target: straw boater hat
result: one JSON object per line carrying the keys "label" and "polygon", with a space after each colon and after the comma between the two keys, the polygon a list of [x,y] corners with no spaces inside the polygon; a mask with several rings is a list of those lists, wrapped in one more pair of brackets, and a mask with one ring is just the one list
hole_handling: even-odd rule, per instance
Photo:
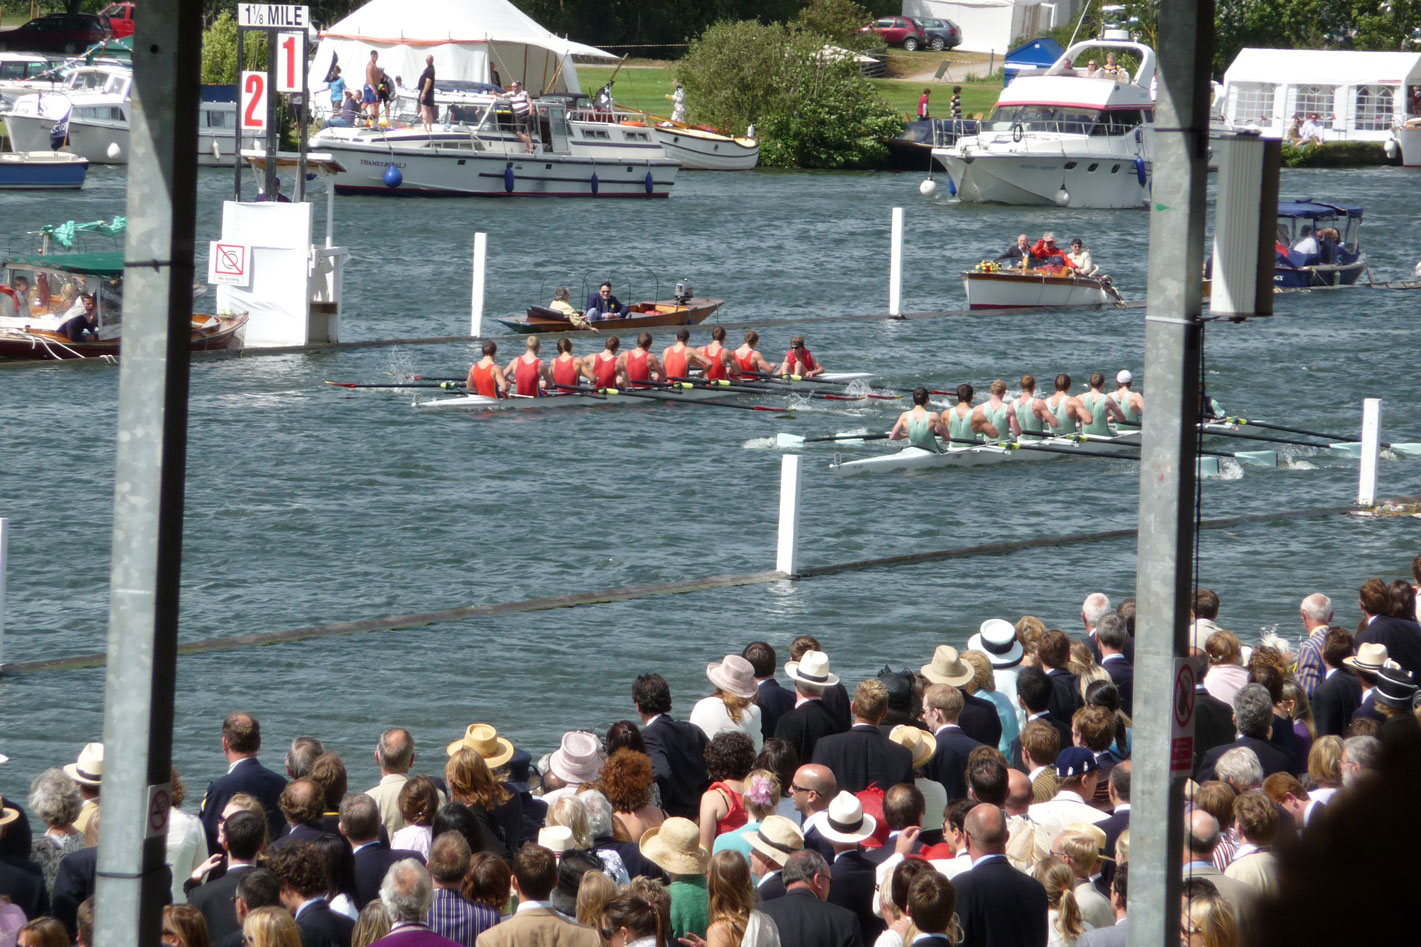
{"label": "straw boater hat", "polygon": [[935,684],[949,684],[960,687],[970,682],[975,675],[975,670],[968,664],[962,661],[957,650],[949,645],[941,645],[936,648],[932,662],[922,667],[921,672],[928,680]]}
{"label": "straw boater hat", "polygon": [[749,845],[761,854],[782,867],[792,854],[803,849],[804,837],[800,828],[789,818],[778,815],[770,815],[760,822],[756,832],[746,836]]}
{"label": "straw boater hat", "polygon": [[888,736],[890,740],[909,749],[912,753],[912,765],[915,770],[924,765],[934,756],[936,749],[936,741],[934,735],[914,725],[902,724],[894,727]]}
{"label": "straw boater hat", "polygon": [[483,723],[476,723],[468,726],[463,737],[449,744],[447,750],[449,757],[466,748],[479,754],[491,770],[507,763],[514,753],[514,747],[510,741],[497,735],[496,727]]}
{"label": "straw boater hat", "polygon": [[747,659],[738,655],[727,655],[722,662],[709,664],[706,671],[707,677],[715,686],[728,693],[741,698],[753,699],[758,693],[753,667]]}
{"label": "straw boater hat", "polygon": [[799,661],[788,662],[785,667],[786,675],[794,680],[820,687],[832,686],[840,681],[839,676],[830,672],[828,656],[823,652],[811,650],[804,653]]}
{"label": "straw boater hat", "polygon": [[977,634],[973,635],[968,642],[968,649],[986,654],[994,668],[1010,668],[1019,665],[1023,659],[1024,650],[1017,637],[1014,625],[1002,619],[992,618],[982,623]]}
{"label": "straw boater hat", "polygon": [[848,791],[840,791],[831,801],[826,814],[827,818],[819,824],[819,832],[822,837],[832,842],[843,844],[857,843],[873,835],[877,827],[876,820],[863,812],[860,800]]}
{"label": "straw boater hat", "polygon": [[566,826],[545,826],[539,829],[537,844],[559,855],[573,848],[573,833],[571,828]]}
{"label": "straw boater hat", "polygon": [[710,852],[699,843],[699,829],[693,821],[679,817],[670,817],[659,826],[649,829],[644,833],[639,843],[640,853],[671,875],[700,875],[705,873],[710,859]]}
{"label": "straw boater hat", "polygon": [[549,768],[553,774],[570,785],[581,785],[595,780],[600,774],[604,760],[601,743],[594,734],[584,731],[572,731],[564,734],[560,748],[549,757]]}
{"label": "straw boater hat", "polygon": [[1369,642],[1360,645],[1357,655],[1344,658],[1342,663],[1351,669],[1372,673],[1379,673],[1387,663],[1389,655],[1386,646],[1380,643]]}
{"label": "straw boater hat", "polygon": [[1106,853],[1107,836],[1104,830],[1099,825],[1085,822],[1073,822],[1065,826],[1062,833],[1089,837],[1094,841],[1099,857],[1103,860],[1115,861],[1112,857]]}
{"label": "straw boater hat", "polygon": [[1377,700],[1393,707],[1408,709],[1412,706],[1412,701],[1418,687],[1412,674],[1401,668],[1388,665],[1378,672],[1378,680],[1374,692]]}
{"label": "straw boater hat", "polygon": [[101,783],[103,767],[104,748],[102,743],[91,742],[81,750],[76,763],[63,765],[63,770],[73,780],[82,786],[97,787]]}
{"label": "straw boater hat", "polygon": [[16,808],[5,805],[3,797],[0,797],[0,828],[18,819],[20,814]]}

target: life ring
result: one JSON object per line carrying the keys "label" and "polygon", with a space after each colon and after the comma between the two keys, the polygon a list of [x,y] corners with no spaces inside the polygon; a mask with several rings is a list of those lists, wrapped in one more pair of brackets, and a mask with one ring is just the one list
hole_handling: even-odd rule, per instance
{"label": "life ring", "polygon": [[1013,141],[1018,143],[1021,142],[1024,136],[1024,125],[1020,122],[1016,122],[1012,127],[1012,137]]}

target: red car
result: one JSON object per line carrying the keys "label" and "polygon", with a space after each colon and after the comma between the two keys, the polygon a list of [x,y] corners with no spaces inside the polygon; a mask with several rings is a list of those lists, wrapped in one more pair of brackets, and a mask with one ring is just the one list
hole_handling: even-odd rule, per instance
{"label": "red car", "polygon": [[900,46],[911,53],[927,45],[927,38],[924,32],[912,18],[898,16],[880,17],[873,23],[861,28],[860,33],[878,33],[887,45]]}
{"label": "red car", "polygon": [[59,52],[73,54],[105,40],[110,36],[107,21],[94,14],[51,13],[32,20],[16,28],[0,32],[0,50],[36,52]]}
{"label": "red car", "polygon": [[133,2],[115,2],[103,9],[98,15],[107,18],[114,39],[133,36],[135,28],[134,18],[137,5]]}

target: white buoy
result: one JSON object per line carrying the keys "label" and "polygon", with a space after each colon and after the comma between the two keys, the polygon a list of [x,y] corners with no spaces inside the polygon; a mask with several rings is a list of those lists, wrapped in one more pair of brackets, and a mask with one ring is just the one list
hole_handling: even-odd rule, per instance
{"label": "white buoy", "polygon": [[1056,192],[1054,200],[1058,206],[1065,207],[1069,205],[1070,197],[1070,193],[1064,185]]}
{"label": "white buoy", "polygon": [[117,142],[111,142],[106,149],[106,154],[109,159],[115,160],[121,155],[121,148]]}
{"label": "white buoy", "polygon": [[1388,139],[1384,145],[1385,154],[1388,158],[1393,160],[1397,158],[1398,154],[1398,142],[1394,139]]}
{"label": "white buoy", "polygon": [[932,197],[936,192],[938,188],[936,183],[931,177],[921,182],[919,188],[920,194],[925,197]]}
{"label": "white buoy", "polygon": [[221,149],[219,141],[215,138],[212,141],[212,150],[214,159],[220,162],[222,157]]}

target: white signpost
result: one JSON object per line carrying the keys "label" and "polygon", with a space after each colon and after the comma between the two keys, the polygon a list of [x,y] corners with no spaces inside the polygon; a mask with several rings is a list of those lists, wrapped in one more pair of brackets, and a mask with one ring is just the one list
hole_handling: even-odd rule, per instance
{"label": "white signpost", "polygon": [[267,63],[264,72],[242,72],[239,101],[238,132],[239,151],[234,176],[234,197],[240,202],[242,195],[242,160],[240,143],[245,136],[265,139],[264,151],[267,157],[264,183],[259,188],[265,194],[275,187],[277,142],[279,137],[278,96],[290,95],[289,107],[299,126],[300,154],[298,174],[291,200],[304,201],[306,184],[305,145],[307,123],[310,117],[310,100],[307,72],[307,45],[310,23],[310,6],[300,5],[238,2],[237,59],[244,64],[244,35],[252,29],[264,33],[267,45]]}

